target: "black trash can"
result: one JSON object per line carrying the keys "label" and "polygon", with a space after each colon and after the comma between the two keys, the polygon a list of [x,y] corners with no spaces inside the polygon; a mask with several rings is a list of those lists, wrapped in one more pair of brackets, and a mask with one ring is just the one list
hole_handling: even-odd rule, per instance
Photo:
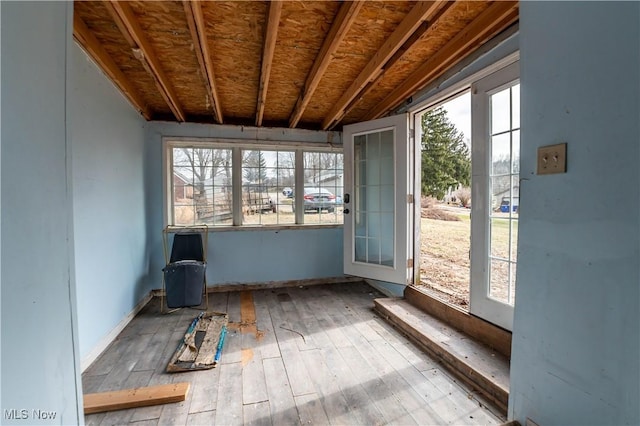
{"label": "black trash can", "polygon": [[168,308],[175,308],[195,306],[201,305],[204,288],[206,264],[204,262],[192,260],[183,260],[168,264],[163,270],[164,274],[167,304]]}

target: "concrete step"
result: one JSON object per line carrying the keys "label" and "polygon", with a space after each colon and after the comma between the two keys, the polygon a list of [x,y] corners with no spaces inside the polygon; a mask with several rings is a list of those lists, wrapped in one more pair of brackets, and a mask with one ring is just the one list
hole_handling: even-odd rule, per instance
{"label": "concrete step", "polygon": [[447,369],[461,380],[495,404],[506,415],[507,411],[509,391],[509,359],[503,355],[483,344],[476,341],[468,335],[449,326],[441,320],[435,318],[412,305],[404,299],[384,298],[374,300],[375,310],[383,317],[403,332],[413,341],[430,355],[442,363]]}

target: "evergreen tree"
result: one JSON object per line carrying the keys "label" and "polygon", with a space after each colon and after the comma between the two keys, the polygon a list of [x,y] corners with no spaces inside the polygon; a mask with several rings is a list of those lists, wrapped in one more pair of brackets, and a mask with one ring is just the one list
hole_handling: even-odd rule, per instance
{"label": "evergreen tree", "polygon": [[259,150],[253,150],[251,151],[245,151],[243,162],[244,172],[244,177],[249,183],[264,184],[267,178],[266,169],[266,161],[263,152]]}
{"label": "evergreen tree", "polygon": [[463,134],[457,130],[454,124],[450,122],[446,111],[441,106],[425,113],[422,118],[422,160],[421,187],[423,195],[432,196],[441,200],[450,187],[456,188],[458,185],[469,186],[471,177],[471,166],[469,149],[463,139]]}

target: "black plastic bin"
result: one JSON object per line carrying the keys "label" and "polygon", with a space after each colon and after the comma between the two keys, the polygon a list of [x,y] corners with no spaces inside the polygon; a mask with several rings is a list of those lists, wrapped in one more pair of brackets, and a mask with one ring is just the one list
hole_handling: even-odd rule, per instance
{"label": "black plastic bin", "polygon": [[205,283],[206,263],[204,257],[202,238],[199,233],[177,233],[174,237],[170,261],[163,269],[167,304],[168,308],[175,308],[199,306],[202,302]]}
{"label": "black plastic bin", "polygon": [[168,308],[175,308],[197,306],[202,303],[204,281],[205,277],[206,263],[192,260],[176,261],[168,265],[163,269],[165,276],[166,299]]}

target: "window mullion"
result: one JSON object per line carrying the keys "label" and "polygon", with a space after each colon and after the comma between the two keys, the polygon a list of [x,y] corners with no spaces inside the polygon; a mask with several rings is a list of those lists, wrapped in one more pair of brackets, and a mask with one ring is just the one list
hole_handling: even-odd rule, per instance
{"label": "window mullion", "polygon": [[295,224],[304,224],[304,155],[303,150],[295,150],[295,186],[294,190],[295,216]]}
{"label": "window mullion", "polygon": [[242,150],[238,147],[234,147],[232,150],[232,183],[233,205],[233,225],[238,226],[242,225]]}

